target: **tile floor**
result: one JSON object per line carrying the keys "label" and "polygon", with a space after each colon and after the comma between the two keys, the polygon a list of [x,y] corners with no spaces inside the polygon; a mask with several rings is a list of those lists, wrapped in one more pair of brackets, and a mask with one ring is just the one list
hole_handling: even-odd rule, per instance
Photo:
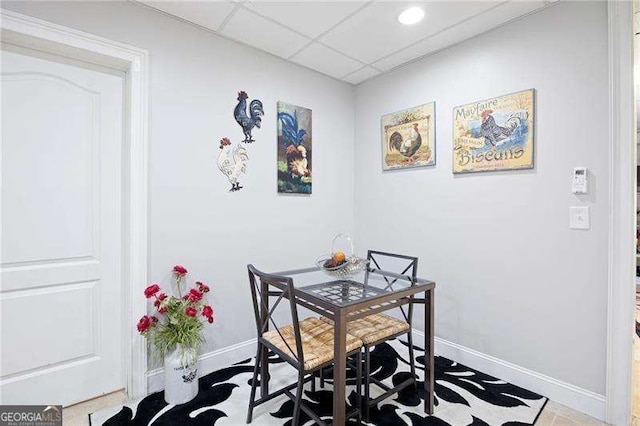
{"label": "tile floor", "polygon": [[543,426],[593,426],[598,425],[603,426],[607,425],[606,423],[564,406],[550,400],[546,405],[537,422],[536,425]]}
{"label": "tile floor", "polygon": [[[549,401],[546,405],[536,424],[540,426],[607,426],[605,423],[574,410],[551,401]],[[89,426],[88,414],[102,409],[107,408],[121,404],[126,400],[126,396],[123,391],[120,391],[63,409],[63,422],[64,426]]]}
{"label": "tile floor", "polygon": [[125,402],[127,399],[126,393],[122,390],[74,405],[63,409],[63,426],[89,426],[89,414],[105,408],[116,406]]}

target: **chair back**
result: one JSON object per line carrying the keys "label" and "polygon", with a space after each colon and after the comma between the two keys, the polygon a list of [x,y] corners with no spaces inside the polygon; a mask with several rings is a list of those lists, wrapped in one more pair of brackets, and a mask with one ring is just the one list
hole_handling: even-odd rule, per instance
{"label": "chair back", "polygon": [[[378,271],[382,272],[386,271],[406,276],[408,279],[417,278],[418,257],[416,257],[399,254],[377,251],[373,250],[369,250],[367,254],[367,259],[369,260],[369,264],[365,273],[365,283],[368,279],[369,273]],[[384,277],[388,284],[390,288],[398,279],[391,280],[386,276]],[[411,285],[414,285],[414,281],[411,281]]]}
{"label": "chair back", "polygon": [[[304,360],[294,285],[293,278],[261,272],[252,265],[247,265],[258,338],[262,338],[263,334],[269,330],[269,324],[272,324],[289,350],[294,355],[296,362],[303,363]],[[295,350],[289,346],[285,338],[280,331],[281,326],[278,325],[274,316],[276,309],[283,299],[288,300],[296,346]],[[269,299],[271,297],[276,298],[275,303],[271,305]]]}
{"label": "chair back", "polygon": [[[396,278],[384,274],[384,272],[389,272],[406,277],[411,282],[411,286],[415,285],[415,280],[417,276],[418,258],[411,256],[372,250],[369,250],[367,256],[369,263],[365,272],[365,283],[368,283],[369,273],[380,273],[386,282],[386,289],[393,290],[393,285],[401,278]],[[416,299],[413,295],[409,297],[408,309],[406,312],[402,305],[399,309],[407,322],[412,326],[413,310],[414,301],[420,301],[423,299]]]}

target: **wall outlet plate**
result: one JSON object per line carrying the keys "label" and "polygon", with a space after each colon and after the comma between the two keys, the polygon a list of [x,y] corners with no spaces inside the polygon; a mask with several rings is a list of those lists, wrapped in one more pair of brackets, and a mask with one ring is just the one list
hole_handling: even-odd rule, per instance
{"label": "wall outlet plate", "polygon": [[570,206],[570,229],[577,229],[586,230],[590,229],[590,221],[589,206]]}

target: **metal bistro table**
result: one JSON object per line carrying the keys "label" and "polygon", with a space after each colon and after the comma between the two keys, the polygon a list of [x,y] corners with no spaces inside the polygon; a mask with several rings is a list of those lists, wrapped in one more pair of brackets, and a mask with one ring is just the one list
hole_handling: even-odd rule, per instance
{"label": "metal bistro table", "polygon": [[[335,338],[334,342],[333,403],[333,425],[345,425],[346,394],[346,339],[348,322],[405,305],[411,301],[415,304],[424,304],[425,330],[424,348],[425,352],[425,413],[432,414],[434,401],[434,298],[435,282],[372,268],[367,275],[362,274],[350,279],[339,279],[328,277],[317,267],[277,272],[274,275],[295,277],[297,303],[334,321]],[[268,350],[262,352],[261,378],[269,378]],[[261,380],[261,393],[263,397],[268,394],[268,380]],[[313,284],[308,284],[309,279],[300,279],[303,275],[316,277]],[[424,292],[424,298],[416,298],[415,295]],[[268,290],[263,287],[264,295]]]}

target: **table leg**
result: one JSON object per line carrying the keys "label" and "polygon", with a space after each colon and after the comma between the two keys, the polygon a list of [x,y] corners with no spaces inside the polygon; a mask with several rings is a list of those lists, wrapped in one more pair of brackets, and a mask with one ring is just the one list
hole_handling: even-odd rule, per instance
{"label": "table leg", "polygon": [[435,387],[434,372],[435,368],[434,361],[434,289],[425,292],[425,344],[424,342],[425,350],[425,405],[424,409],[426,414],[433,414],[434,404],[434,385]]}
{"label": "table leg", "polygon": [[345,415],[346,405],[345,401],[346,385],[346,324],[346,318],[342,313],[336,316],[334,323],[334,357],[333,388],[334,395],[333,404],[333,425],[341,426],[345,424]]}

